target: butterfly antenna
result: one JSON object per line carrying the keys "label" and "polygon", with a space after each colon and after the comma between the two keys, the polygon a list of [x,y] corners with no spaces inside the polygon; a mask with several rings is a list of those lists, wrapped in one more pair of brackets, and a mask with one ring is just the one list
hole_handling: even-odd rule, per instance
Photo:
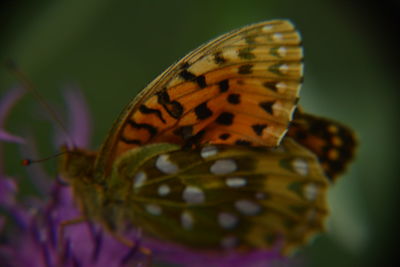
{"label": "butterfly antenna", "polygon": [[68,132],[67,129],[58,115],[54,110],[44,99],[40,94],[38,90],[36,90],[32,83],[24,73],[20,70],[15,62],[9,59],[7,59],[5,64],[7,69],[13,74],[17,77],[17,78],[22,84],[25,89],[33,94],[33,95],[43,108],[49,112],[50,116],[55,122],[59,127],[61,130],[65,135],[68,141],[72,146],[73,148],[77,148],[74,142]]}
{"label": "butterfly antenna", "polygon": [[21,161],[21,165],[26,166],[28,166],[34,163],[38,163],[42,162],[55,158],[64,154],[68,153],[68,151],[65,151],[61,152],[51,156],[45,158],[33,160],[34,159],[24,159]]}

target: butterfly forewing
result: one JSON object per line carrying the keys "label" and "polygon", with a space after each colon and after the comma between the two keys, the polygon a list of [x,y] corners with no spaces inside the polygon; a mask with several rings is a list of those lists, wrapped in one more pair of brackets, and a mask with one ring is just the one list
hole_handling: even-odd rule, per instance
{"label": "butterfly forewing", "polygon": [[286,130],[297,101],[302,77],[302,49],[300,45],[300,36],[291,23],[285,20],[277,20],[248,26],[224,35],[202,46],[169,68],[146,87],[144,91],[127,106],[114,126],[100,153],[97,163],[97,168],[100,172],[104,170],[108,173],[114,160],[129,149],[150,143],[167,142],[190,146],[206,143],[260,145],[273,147],[278,145]]}
{"label": "butterfly forewing", "polygon": [[113,190],[126,197],[124,211],[129,219],[142,227],[146,232],[171,241],[176,241],[196,248],[219,249],[240,248],[245,249],[271,247],[279,240],[284,242],[283,251],[287,252],[291,248],[304,243],[310,235],[323,229],[323,221],[327,212],[325,197],[327,181],[315,157],[307,150],[290,139],[286,139],[280,147],[273,149],[218,145],[207,145],[191,150],[182,150],[178,146],[162,144],[150,145],[130,151],[117,161],[113,174],[120,182],[120,189]]}

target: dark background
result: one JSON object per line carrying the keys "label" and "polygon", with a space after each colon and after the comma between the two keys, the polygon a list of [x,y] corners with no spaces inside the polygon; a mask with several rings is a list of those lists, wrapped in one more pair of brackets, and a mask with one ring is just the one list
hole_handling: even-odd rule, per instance
{"label": "dark background", "polygon": [[[399,190],[397,167],[399,144],[398,118],[399,90],[399,28],[400,6],[398,1],[321,1],[303,0],[259,1],[255,0],[159,1],[64,0],[12,1],[0,2],[0,61],[11,57],[30,78],[46,100],[58,109],[63,110],[62,88],[69,84],[78,84],[86,97],[93,116],[93,149],[100,145],[112,123],[124,105],[149,82],[172,63],[206,41],[228,31],[250,23],[277,18],[290,18],[302,33],[305,52],[305,80],[300,103],[308,111],[335,119],[352,126],[359,138],[359,147],[356,160],[345,176],[332,187],[329,197],[332,214],[328,224],[329,232],[319,237],[309,246],[298,253],[306,258],[309,266],[390,266],[397,253],[397,241]],[[32,96],[27,96],[16,107],[6,127],[16,133],[33,135],[37,138],[40,155],[51,155],[56,151],[50,140],[52,128],[46,119],[31,121],[43,115]],[[15,145],[6,144],[6,169],[8,174],[21,180],[23,193],[28,194],[31,190],[28,183],[24,183],[25,170],[18,165],[19,153]],[[19,82],[3,67],[0,71],[0,95]],[[54,162],[45,163],[54,172]],[[27,114],[32,109],[38,111]]]}

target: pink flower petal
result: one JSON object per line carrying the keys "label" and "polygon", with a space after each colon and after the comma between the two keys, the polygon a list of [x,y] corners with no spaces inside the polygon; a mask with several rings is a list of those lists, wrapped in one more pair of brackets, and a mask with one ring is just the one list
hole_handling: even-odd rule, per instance
{"label": "pink flower petal", "polygon": [[12,205],[10,204],[14,203],[14,196],[17,190],[17,186],[14,180],[10,179],[9,178],[0,176],[0,205]]}
{"label": "pink flower petal", "polygon": [[8,91],[0,100],[0,141],[10,142],[15,143],[24,143],[24,139],[15,135],[8,133],[4,128],[5,122],[11,110],[20,98],[25,94],[25,90],[21,88],[17,87]]}
{"label": "pink flower petal", "polygon": [[91,117],[84,97],[80,90],[74,87],[70,86],[64,92],[65,101],[67,106],[68,116],[68,123],[67,128],[68,132],[68,136],[64,133],[58,130],[56,134],[56,143],[58,146],[66,144],[70,147],[76,146],[81,148],[85,148],[89,146],[91,134]]}
{"label": "pink flower petal", "polygon": [[0,141],[2,141],[12,143],[24,144],[25,142],[25,140],[24,139],[20,137],[9,133],[2,129],[0,129]]}

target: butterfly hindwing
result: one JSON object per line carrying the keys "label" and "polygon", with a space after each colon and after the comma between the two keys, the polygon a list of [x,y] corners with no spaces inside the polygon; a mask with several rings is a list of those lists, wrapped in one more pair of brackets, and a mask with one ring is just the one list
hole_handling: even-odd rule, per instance
{"label": "butterfly hindwing", "polygon": [[276,20],[248,26],[224,35],[200,47],[168,69],[145,88],[124,110],[114,126],[100,153],[96,167],[109,171],[114,160],[128,150],[141,145],[163,142],[191,145],[196,145],[204,143],[260,145],[273,147],[278,145],[287,128],[297,101],[302,78],[302,48],[299,34],[290,22],[285,20]]}
{"label": "butterfly hindwing", "polygon": [[349,128],[341,123],[333,120],[305,113],[301,110],[297,110],[288,132],[286,135],[294,139],[300,144],[306,147],[317,156],[326,175],[333,181],[341,174],[344,172],[348,165],[354,157],[355,150],[357,143],[354,132]]}
{"label": "butterfly hindwing", "polygon": [[114,169],[113,177],[117,177],[120,185],[113,189],[114,194],[126,196],[123,200],[125,216],[149,233],[167,240],[179,242],[195,248],[238,248],[249,249],[253,247],[270,247],[279,239],[283,239],[285,251],[305,242],[310,235],[323,229],[323,222],[327,212],[325,191],[327,187],[327,181],[315,157],[307,150],[290,139],[286,139],[278,149],[272,149],[219,145],[207,145],[191,150],[183,150],[177,146],[169,144],[160,144],[148,145],[128,152],[118,160]]}

